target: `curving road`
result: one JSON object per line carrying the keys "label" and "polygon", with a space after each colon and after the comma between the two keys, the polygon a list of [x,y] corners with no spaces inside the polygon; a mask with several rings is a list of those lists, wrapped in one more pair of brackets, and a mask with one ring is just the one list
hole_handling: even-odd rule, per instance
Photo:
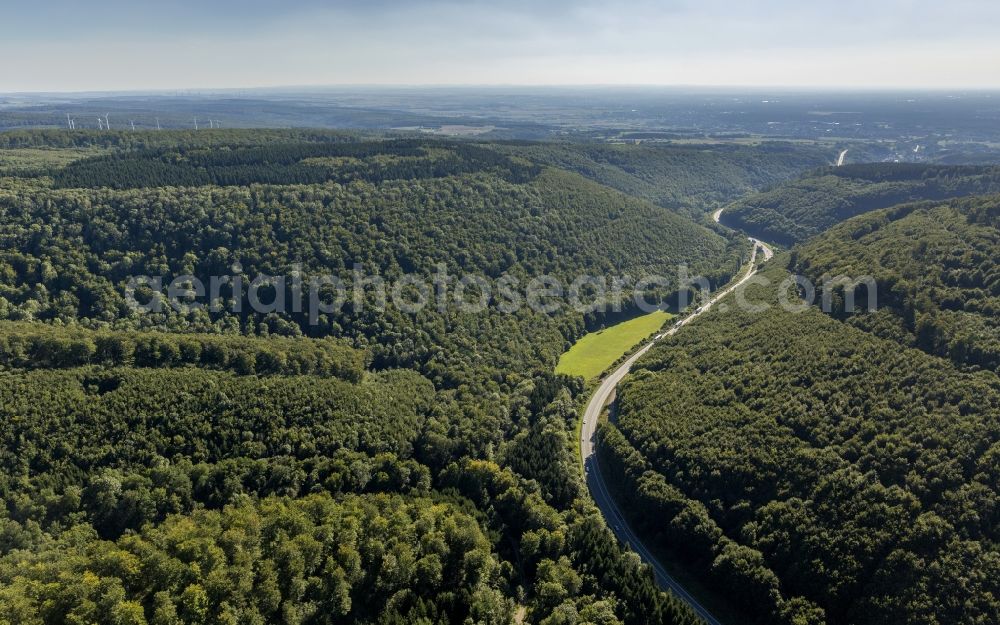
{"label": "curving road", "polygon": [[[594,437],[600,416],[604,409],[614,398],[617,385],[630,371],[635,362],[642,356],[658,341],[670,336],[708,310],[721,299],[749,280],[756,272],[754,265],[758,250],[762,251],[765,261],[773,257],[773,250],[765,244],[755,239],[749,238],[754,245],[752,254],[744,275],[692,313],[676,322],[669,330],[659,333],[628,358],[612,373],[602,380],[587,406],[583,418],[580,446],[585,478],[589,491],[608,524],[619,539],[639,554],[642,559],[652,566],[658,583],[686,603],[704,620],[710,625],[723,625],[679,583],[672,577],[629,525],[606,485],[597,460]],[[721,210],[712,215],[718,222]]]}

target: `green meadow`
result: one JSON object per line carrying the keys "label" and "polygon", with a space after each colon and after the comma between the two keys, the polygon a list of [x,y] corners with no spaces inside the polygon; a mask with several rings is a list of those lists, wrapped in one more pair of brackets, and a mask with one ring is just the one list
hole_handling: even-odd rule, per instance
{"label": "green meadow", "polygon": [[595,378],[634,347],[662,328],[672,315],[663,311],[656,311],[584,336],[562,355],[556,369],[557,373],[581,376],[588,380]]}

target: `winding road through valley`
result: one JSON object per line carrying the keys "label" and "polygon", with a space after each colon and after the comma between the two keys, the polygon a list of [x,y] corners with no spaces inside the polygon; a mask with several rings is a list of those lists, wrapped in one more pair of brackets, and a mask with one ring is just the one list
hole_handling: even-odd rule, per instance
{"label": "winding road through valley", "polygon": [[[640,555],[643,560],[652,566],[658,583],[686,603],[704,620],[710,625],[723,625],[715,617],[669,574],[664,566],[646,546],[635,531],[631,528],[613,497],[601,473],[595,450],[595,434],[600,416],[606,406],[613,401],[618,384],[631,370],[636,361],[649,351],[655,343],[669,337],[707,311],[720,300],[748,281],[756,273],[755,262],[759,250],[767,261],[773,256],[773,250],[765,244],[754,238],[749,238],[754,247],[751,258],[740,277],[692,313],[679,320],[669,329],[656,335],[626,360],[612,373],[603,379],[586,407],[582,424],[580,445],[582,462],[589,491],[608,524],[619,539]],[[713,213],[713,219],[718,223],[722,210]]]}

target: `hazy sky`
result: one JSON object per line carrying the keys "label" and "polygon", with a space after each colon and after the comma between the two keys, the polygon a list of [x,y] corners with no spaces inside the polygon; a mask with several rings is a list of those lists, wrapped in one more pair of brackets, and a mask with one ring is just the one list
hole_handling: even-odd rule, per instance
{"label": "hazy sky", "polygon": [[553,0],[473,1],[421,0],[219,0],[129,1],[4,0],[0,13],[0,92],[148,89],[354,84],[645,84],[894,87],[1000,87],[1000,3],[996,0],[843,0],[823,4],[806,0],[687,0],[603,2]]}

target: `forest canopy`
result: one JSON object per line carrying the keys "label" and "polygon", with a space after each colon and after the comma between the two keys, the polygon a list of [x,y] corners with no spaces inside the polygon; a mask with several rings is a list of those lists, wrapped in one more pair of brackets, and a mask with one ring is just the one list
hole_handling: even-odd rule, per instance
{"label": "forest canopy", "polygon": [[[630,625],[694,625],[694,612],[657,587],[650,570],[618,543],[586,496],[573,444],[584,380],[552,373],[560,353],[584,332],[633,314],[633,307],[610,313],[486,309],[479,313],[432,306],[416,313],[351,303],[313,320],[304,311],[262,312],[230,305],[246,292],[221,292],[223,306],[139,312],[126,297],[133,276],[279,275],[294,272],[348,276],[358,264],[389,281],[406,274],[429,275],[443,265],[452,275],[529,278],[549,274],[567,282],[580,275],[665,275],[662,296],[679,289],[678,263],[720,285],[738,269],[747,244],[739,236],[704,225],[702,210],[716,200],[794,173],[794,156],[779,149],[701,150],[695,160],[673,153],[611,188],[601,182],[604,173],[563,169],[549,156],[564,149],[553,144],[501,143],[301,130],[226,131],[158,133],[20,132],[0,135],[0,605],[0,622],[133,624],[326,623],[508,623]],[[605,154],[622,173],[646,157],[617,146]]]}

